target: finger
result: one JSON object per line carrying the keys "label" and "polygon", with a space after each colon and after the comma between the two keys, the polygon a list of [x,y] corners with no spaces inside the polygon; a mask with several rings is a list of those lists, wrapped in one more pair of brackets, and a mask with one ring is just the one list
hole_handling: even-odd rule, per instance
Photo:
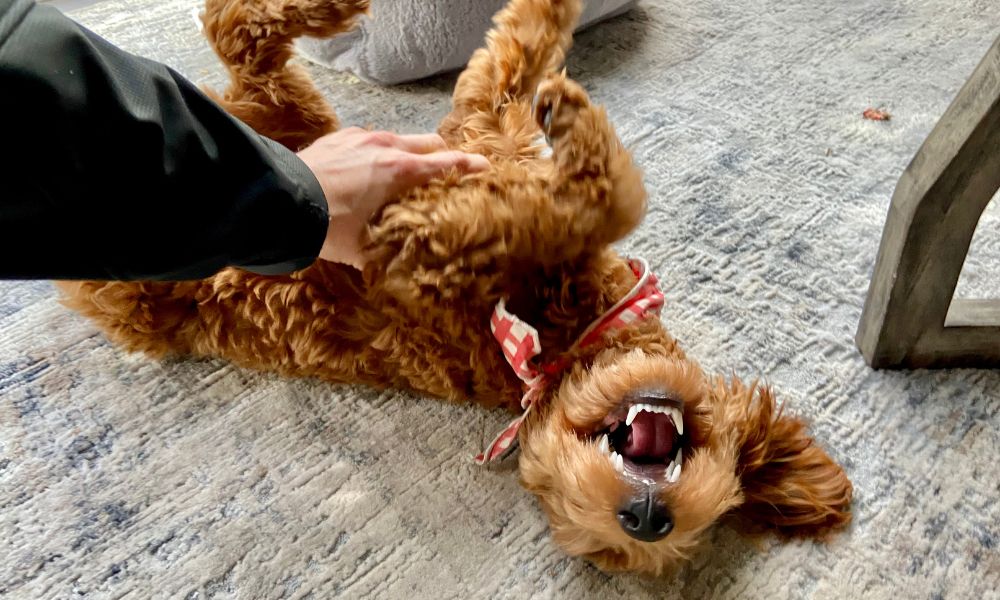
{"label": "finger", "polygon": [[443,151],[414,157],[410,174],[413,178],[424,181],[456,169],[461,173],[474,173],[488,170],[491,164],[484,156],[455,151]]}
{"label": "finger", "polygon": [[402,150],[416,154],[428,154],[447,150],[447,146],[444,140],[438,134],[413,134],[399,136],[396,142],[396,147]]}

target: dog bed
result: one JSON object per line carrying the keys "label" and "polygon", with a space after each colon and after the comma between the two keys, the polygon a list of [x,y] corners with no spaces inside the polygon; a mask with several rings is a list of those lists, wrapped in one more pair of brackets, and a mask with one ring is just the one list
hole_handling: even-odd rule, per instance
{"label": "dog bed", "polygon": [[[479,47],[495,13],[505,4],[506,0],[382,0],[373,4],[370,12],[351,33],[331,39],[304,39],[298,41],[298,49],[304,57],[318,64],[340,71],[348,71],[367,81],[383,84],[396,84],[419,79],[464,66],[473,52]],[[634,6],[637,0],[586,0],[579,30],[605,19],[622,14]]]}

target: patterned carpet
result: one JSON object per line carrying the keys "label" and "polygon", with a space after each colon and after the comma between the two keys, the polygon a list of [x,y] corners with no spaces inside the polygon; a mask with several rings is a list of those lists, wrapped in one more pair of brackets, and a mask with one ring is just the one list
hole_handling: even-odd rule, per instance
{"label": "patterned carpet", "polygon": [[[569,69],[608,110],[647,175],[652,198],[649,218],[623,246],[648,258],[665,283],[669,303],[662,318],[710,369],[769,378],[793,411],[815,420],[815,435],[847,468],[856,486],[855,525],[829,545],[765,542],[759,547],[722,527],[690,567],[669,580],[607,575],[555,549],[534,499],[519,489],[513,469],[478,470],[468,458],[507,416],[406,395],[264,376],[212,361],[151,362],[119,353],[82,320],[58,306],[49,283],[0,283],[0,595],[15,598],[359,598],[613,597],[706,598],[999,598],[1000,581],[1000,373],[987,371],[875,372],[865,366],[852,342],[895,180],[1000,29],[996,0],[803,1],[642,0],[638,9],[580,36]],[[218,85],[222,71],[190,20],[196,0],[109,0],[76,14],[81,21],[130,51],[169,63],[194,80]],[[451,77],[387,90],[316,70],[344,121],[412,132],[430,130],[447,109]],[[1000,214],[985,217],[960,288],[963,297],[1000,296]],[[894,115],[890,122],[863,121],[859,114],[868,106],[882,106]]]}

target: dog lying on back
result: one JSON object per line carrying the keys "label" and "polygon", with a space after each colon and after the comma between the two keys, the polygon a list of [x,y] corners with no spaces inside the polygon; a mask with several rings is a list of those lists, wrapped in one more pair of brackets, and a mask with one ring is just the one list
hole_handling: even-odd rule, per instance
{"label": "dog lying on back", "polygon": [[[230,268],[206,280],[177,282],[76,282],[61,284],[68,305],[93,320],[116,344],[148,354],[218,356],[248,367],[334,381],[406,388],[449,400],[506,408],[520,415],[478,459],[495,461],[520,441],[520,479],[548,514],[554,540],[570,554],[585,556],[604,569],[659,573],[688,557],[706,529],[731,512],[788,534],[819,537],[848,524],[852,487],[842,469],[810,439],[803,422],[778,411],[769,388],[708,376],[679,347],[656,316],[663,297],[644,262],[622,258],[609,247],[639,225],[647,201],[640,174],[601,109],[591,103],[582,88],[559,72],[580,12],[580,0],[511,0],[457,82],[451,111],[439,128],[450,147],[488,156],[493,168],[482,174],[446,177],[413,191],[386,207],[368,229],[366,244],[374,260],[362,271],[322,261],[288,276],[260,276]],[[296,151],[337,128],[336,117],[303,70],[289,63],[295,37],[325,37],[348,30],[369,0],[208,0],[203,20],[209,40],[230,71],[231,83],[217,101],[251,127]],[[552,156],[544,156],[538,135],[545,134]]]}

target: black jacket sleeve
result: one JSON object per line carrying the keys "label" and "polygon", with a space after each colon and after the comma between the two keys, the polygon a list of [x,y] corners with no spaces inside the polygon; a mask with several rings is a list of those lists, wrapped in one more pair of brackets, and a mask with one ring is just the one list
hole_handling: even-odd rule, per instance
{"label": "black jacket sleeve", "polygon": [[291,151],[257,134],[233,118],[177,73],[162,65],[127,54],[51,8],[26,0],[0,0],[0,209],[0,278],[103,279],[193,279],[207,276],[228,265],[272,275],[302,268],[314,261],[329,226],[323,190],[308,168]]}

